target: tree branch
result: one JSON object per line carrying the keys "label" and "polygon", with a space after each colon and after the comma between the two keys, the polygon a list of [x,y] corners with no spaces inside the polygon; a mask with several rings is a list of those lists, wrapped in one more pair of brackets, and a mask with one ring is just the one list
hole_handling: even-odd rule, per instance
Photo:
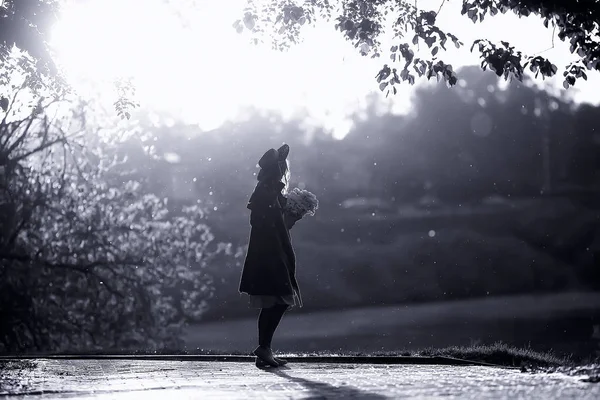
{"label": "tree branch", "polygon": [[[81,265],[64,263],[54,263],[43,260],[36,260],[27,255],[11,253],[0,252],[0,259],[29,263],[39,263],[51,269],[54,268],[58,268],[72,270],[80,273],[84,275],[90,275],[97,279],[108,291],[117,296],[124,297],[124,295],[116,290],[109,284],[105,281],[107,280],[94,272],[93,269],[97,267],[104,267],[114,274],[120,277],[124,277],[124,276],[117,274],[114,270],[110,269],[110,265],[113,264],[138,265],[144,263],[131,260],[118,260],[112,263],[98,260],[85,265]],[[134,282],[133,278],[125,277],[131,281]]]}
{"label": "tree branch", "polygon": [[8,154],[12,153],[24,140],[27,136],[29,132],[29,130],[33,122],[36,118],[36,117],[32,112],[28,118],[28,120],[27,124],[25,127],[21,136],[17,138],[14,143],[10,146],[8,150]]}
{"label": "tree branch", "polygon": [[532,56],[537,56],[546,52],[550,50],[554,49],[555,45],[555,37],[556,25],[554,25],[553,29],[552,38],[552,42],[551,47],[548,48],[539,52],[536,53]]}
{"label": "tree branch", "polygon": [[1,122],[2,125],[5,125],[7,122],[7,118],[9,114],[12,110],[19,94],[26,86],[26,85],[25,81],[17,90],[14,95]]}
{"label": "tree branch", "polygon": [[436,14],[436,18],[439,15],[446,0],[442,0],[441,4],[440,5]]}
{"label": "tree branch", "polygon": [[65,143],[65,139],[61,137],[46,143],[41,144],[40,146],[17,157],[12,160],[15,162],[19,162],[25,159],[34,154],[44,150],[58,143]]}

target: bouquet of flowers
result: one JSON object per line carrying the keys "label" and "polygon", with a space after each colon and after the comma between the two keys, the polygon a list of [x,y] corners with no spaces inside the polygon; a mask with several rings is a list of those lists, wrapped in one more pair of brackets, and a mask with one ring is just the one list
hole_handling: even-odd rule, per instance
{"label": "bouquet of flowers", "polygon": [[285,211],[290,215],[301,218],[307,215],[314,216],[315,212],[318,208],[318,200],[314,194],[306,190],[302,190],[298,188],[295,188],[286,195],[287,201],[285,207]]}

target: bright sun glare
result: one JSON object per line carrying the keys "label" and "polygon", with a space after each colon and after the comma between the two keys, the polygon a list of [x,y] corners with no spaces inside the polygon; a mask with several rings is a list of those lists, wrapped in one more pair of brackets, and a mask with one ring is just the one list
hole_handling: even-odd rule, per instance
{"label": "bright sun glare", "polygon": [[[112,89],[112,82],[119,77],[129,77],[133,79],[145,105],[156,106],[163,104],[181,104],[195,103],[197,110],[213,107],[207,115],[215,117],[217,99],[209,100],[206,94],[214,89],[216,83],[225,77],[217,71],[215,61],[221,57],[215,51],[215,37],[225,48],[229,45],[227,37],[220,35],[218,17],[212,21],[202,21],[201,29],[186,31],[174,13],[160,0],[93,0],[83,3],[76,3],[66,8],[53,32],[52,43],[58,54],[58,58],[74,86],[91,86],[101,95],[107,95]],[[226,93],[219,93],[219,98]],[[220,113],[225,111],[220,107]]]}
{"label": "bright sun glare", "polygon": [[[164,0],[91,0],[83,4],[75,4],[66,8],[54,30],[51,41],[59,60],[71,82],[77,87],[93,86],[96,91],[108,98],[113,90],[112,81],[117,77],[132,77],[142,103],[152,109],[166,111],[188,122],[197,123],[204,129],[215,128],[228,119],[234,118],[243,107],[248,106],[278,111],[288,118],[303,108],[307,108],[313,120],[341,136],[350,128],[345,119],[372,83],[369,79],[360,84],[352,75],[356,70],[338,72],[333,75],[324,67],[334,62],[342,62],[347,48],[329,40],[322,40],[319,29],[308,29],[305,42],[286,54],[250,45],[247,38],[236,33],[231,26],[236,17],[242,14],[243,0],[222,2],[204,1],[196,8],[184,11],[190,27],[186,29]],[[348,62],[356,62],[357,58],[348,57]]]}
{"label": "bright sun glare", "polygon": [[[341,138],[351,129],[348,116],[364,107],[366,94],[377,90],[373,75],[385,60],[364,59],[329,26],[305,29],[303,42],[284,54],[250,45],[247,37],[236,33],[231,23],[241,15],[245,0],[216,1],[212,0],[181,1],[151,0],[88,0],[84,2],[76,1],[66,7],[52,34],[51,43],[71,83],[80,89],[92,87],[95,92],[109,100],[113,98],[113,80],[119,77],[132,77],[139,99],[146,109],[166,112],[188,123],[196,123],[203,129],[214,129],[227,120],[235,118],[244,107],[250,106],[280,112],[285,119],[302,110],[308,115],[307,124],[323,127]],[[462,20],[458,11],[450,8],[460,6],[459,2],[448,2],[440,16],[441,27],[457,35],[467,43],[483,33],[493,41],[506,40],[526,46],[532,51],[546,48],[551,39],[550,33],[533,20],[519,20],[511,16],[502,16],[476,27]],[[403,86],[399,94],[389,101],[395,112],[404,112],[410,108],[411,87]],[[462,50],[448,53],[444,58],[456,66],[477,62],[477,56]],[[180,18],[172,11],[171,4],[190,4],[194,6],[179,10],[189,22],[189,28],[184,27]],[[422,6],[437,10],[439,1],[421,0]],[[564,45],[560,42],[553,54],[545,54],[550,57],[564,51]],[[525,32],[531,40],[524,43],[520,39]],[[508,31],[503,28],[509,21],[515,29]]]}

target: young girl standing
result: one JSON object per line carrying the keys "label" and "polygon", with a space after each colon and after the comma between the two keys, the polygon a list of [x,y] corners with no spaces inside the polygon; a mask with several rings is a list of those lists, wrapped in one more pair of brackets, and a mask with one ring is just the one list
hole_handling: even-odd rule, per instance
{"label": "young girl standing", "polygon": [[256,365],[260,367],[266,366],[277,367],[283,365],[287,362],[274,357],[271,348],[271,342],[275,331],[283,315],[289,307],[302,304],[295,273],[295,257],[289,231],[300,217],[292,217],[284,211],[286,200],[284,194],[288,188],[290,175],[288,162],[289,146],[285,144],[277,150],[271,148],[261,158],[258,164],[261,169],[257,177],[258,182],[250,198],[247,208],[251,210],[250,220],[251,230],[249,243],[240,283],[239,292],[248,294],[250,298],[250,306],[261,310],[258,319],[258,347],[253,351],[257,358]]}

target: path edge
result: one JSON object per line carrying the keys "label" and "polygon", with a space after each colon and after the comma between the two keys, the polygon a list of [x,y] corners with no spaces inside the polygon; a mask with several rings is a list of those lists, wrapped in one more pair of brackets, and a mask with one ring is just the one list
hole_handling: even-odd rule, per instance
{"label": "path edge", "polygon": [[[427,357],[405,356],[294,356],[282,356],[291,363],[314,363],[357,364],[424,365],[476,366],[481,366],[511,369],[518,369],[518,367],[513,367],[476,361],[440,356]],[[68,355],[50,355],[0,356],[0,361],[37,360],[47,359],[52,360],[119,360],[142,361],[188,361],[211,362],[255,362],[255,356],[227,355],[114,355],[110,354],[104,355],[84,355],[78,354]]]}

